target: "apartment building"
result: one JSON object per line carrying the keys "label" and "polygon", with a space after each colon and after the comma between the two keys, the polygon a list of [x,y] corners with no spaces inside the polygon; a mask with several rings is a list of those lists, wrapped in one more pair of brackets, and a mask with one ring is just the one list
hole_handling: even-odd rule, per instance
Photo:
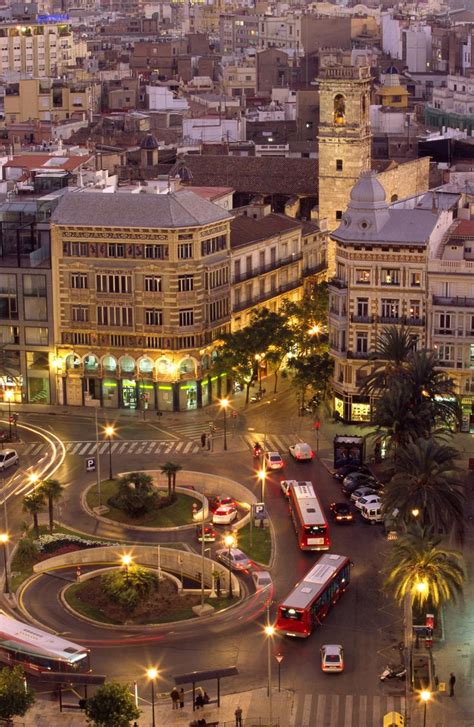
{"label": "apartment building", "polygon": [[86,57],[85,43],[76,42],[66,15],[63,20],[56,22],[28,22],[24,24],[12,23],[0,23],[0,74],[12,71],[30,74],[37,78],[54,77],[64,73],[68,67],[75,66],[77,57]]}
{"label": "apartment building", "polygon": [[230,328],[230,285],[229,266],[231,213],[185,189],[169,194],[117,192],[113,194],[83,191],[64,195],[52,218],[53,285],[55,292],[55,340],[60,402],[69,405],[85,405],[134,409],[185,410],[205,406],[218,396],[227,392],[226,376],[209,375],[216,339]]}
{"label": "apartment building", "polygon": [[100,109],[101,85],[97,83],[84,83],[63,81],[46,78],[42,79],[20,79],[18,83],[11,84],[7,87],[4,102],[4,112],[6,124],[22,123],[30,120],[51,121],[55,122],[73,118],[89,117]]}
{"label": "apartment building", "polygon": [[242,54],[248,49],[258,47],[259,16],[250,14],[246,15],[226,12],[220,15],[219,24],[220,49],[223,54]]}
{"label": "apartment building", "polygon": [[437,249],[453,218],[453,213],[449,205],[437,206],[421,202],[415,206],[405,206],[401,203],[387,204],[384,189],[373,172],[364,172],[352,190],[349,203],[339,227],[331,235],[336,244],[336,277],[329,282],[329,318],[330,352],[335,361],[334,388],[334,410],[346,421],[370,420],[371,401],[360,392],[362,382],[369,371],[368,360],[375,350],[378,335],[386,325],[408,326],[414,347],[428,345],[430,336],[427,329],[428,311],[428,262],[430,251]]}
{"label": "apartment building", "polygon": [[447,76],[446,83],[439,87],[433,87],[432,102],[425,106],[425,123],[429,126],[440,129],[444,126],[467,130],[470,134],[474,129],[474,70],[466,76],[452,75]]}
{"label": "apartment building", "polygon": [[256,91],[256,69],[254,63],[241,63],[239,64],[231,64],[223,66],[221,82],[223,92],[230,97],[237,97],[241,98],[247,96],[254,96]]}

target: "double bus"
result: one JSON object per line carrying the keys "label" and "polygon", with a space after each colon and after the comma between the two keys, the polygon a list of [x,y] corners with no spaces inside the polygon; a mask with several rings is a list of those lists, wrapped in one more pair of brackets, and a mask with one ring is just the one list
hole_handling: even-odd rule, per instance
{"label": "double bus", "polygon": [[329,529],[322,507],[311,482],[300,482],[290,485],[288,499],[290,512],[296,533],[300,550],[328,550],[330,546]]}
{"label": "double bus", "polygon": [[69,673],[79,671],[85,673],[90,672],[90,657],[89,650],[79,645],[19,621],[0,611],[0,661],[10,666],[21,665],[27,674],[40,676],[52,672],[60,672]]}
{"label": "double bus", "polygon": [[345,591],[350,581],[350,560],[347,556],[332,554],[324,554],[278,607],[278,613],[275,628],[286,635],[305,638],[309,636],[316,625],[320,625],[330,609],[338,600]]}

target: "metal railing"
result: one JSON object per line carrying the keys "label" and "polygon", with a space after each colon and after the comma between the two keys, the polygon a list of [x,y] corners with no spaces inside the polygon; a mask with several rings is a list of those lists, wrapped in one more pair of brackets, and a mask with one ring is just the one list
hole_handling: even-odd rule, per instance
{"label": "metal railing", "polygon": [[239,283],[254,277],[270,272],[279,268],[296,262],[302,259],[303,255],[301,252],[287,257],[276,260],[266,264],[257,266],[235,275],[234,274],[233,283]]}
{"label": "metal railing", "polygon": [[474,298],[470,297],[457,296],[453,297],[449,297],[433,295],[433,305],[445,305],[459,307],[474,307]]}
{"label": "metal railing", "polygon": [[302,284],[299,279],[291,282],[281,285],[267,292],[255,296],[249,297],[241,301],[233,303],[233,312],[238,312],[252,306],[281,294],[298,287]]}

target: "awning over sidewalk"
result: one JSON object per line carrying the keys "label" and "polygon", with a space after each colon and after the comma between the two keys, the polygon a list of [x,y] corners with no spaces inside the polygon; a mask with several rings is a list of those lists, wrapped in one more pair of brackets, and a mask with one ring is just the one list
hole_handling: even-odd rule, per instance
{"label": "awning over sidewalk", "polygon": [[193,701],[193,712],[195,708],[195,698],[196,684],[198,683],[215,679],[217,680],[217,700],[212,699],[211,702],[217,702],[217,706],[220,707],[220,679],[225,677],[236,676],[239,672],[235,666],[225,668],[200,671],[195,671],[175,676],[174,679],[176,686],[191,683],[193,691],[192,697]]}

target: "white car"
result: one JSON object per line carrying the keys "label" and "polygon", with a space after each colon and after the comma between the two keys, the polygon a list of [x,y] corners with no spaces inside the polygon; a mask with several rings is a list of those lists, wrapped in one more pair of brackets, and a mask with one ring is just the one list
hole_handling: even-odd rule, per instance
{"label": "white car", "polygon": [[216,559],[229,567],[229,562],[232,570],[243,572],[248,572],[253,564],[246,554],[238,548],[233,548],[229,549],[225,548],[216,551]]}
{"label": "white car", "polygon": [[314,453],[308,443],[301,442],[297,442],[297,443],[289,447],[289,451],[291,455],[295,460],[300,461],[310,461],[314,458]]}
{"label": "white car", "polygon": [[341,673],[344,669],[344,660],[343,647],[340,645],[332,644],[322,645],[320,652],[321,654],[321,667],[324,672]]}
{"label": "white car", "polygon": [[361,510],[363,506],[373,506],[381,504],[381,498],[375,494],[367,495],[362,497],[355,501],[355,507],[359,510]]}
{"label": "white car", "polygon": [[17,452],[13,449],[6,449],[1,451],[0,452],[0,471],[3,471],[11,466],[19,464],[19,457]]}
{"label": "white car", "polygon": [[254,582],[256,590],[261,590],[265,589],[270,588],[273,584],[271,576],[269,572],[265,570],[257,570],[252,572],[252,578]]}
{"label": "white car", "polygon": [[238,514],[236,509],[231,506],[228,505],[219,507],[215,510],[213,514],[212,519],[213,524],[229,525],[236,520]]}
{"label": "white car", "polygon": [[278,452],[265,452],[265,464],[267,469],[276,470],[281,469],[285,466],[281,456]]}

